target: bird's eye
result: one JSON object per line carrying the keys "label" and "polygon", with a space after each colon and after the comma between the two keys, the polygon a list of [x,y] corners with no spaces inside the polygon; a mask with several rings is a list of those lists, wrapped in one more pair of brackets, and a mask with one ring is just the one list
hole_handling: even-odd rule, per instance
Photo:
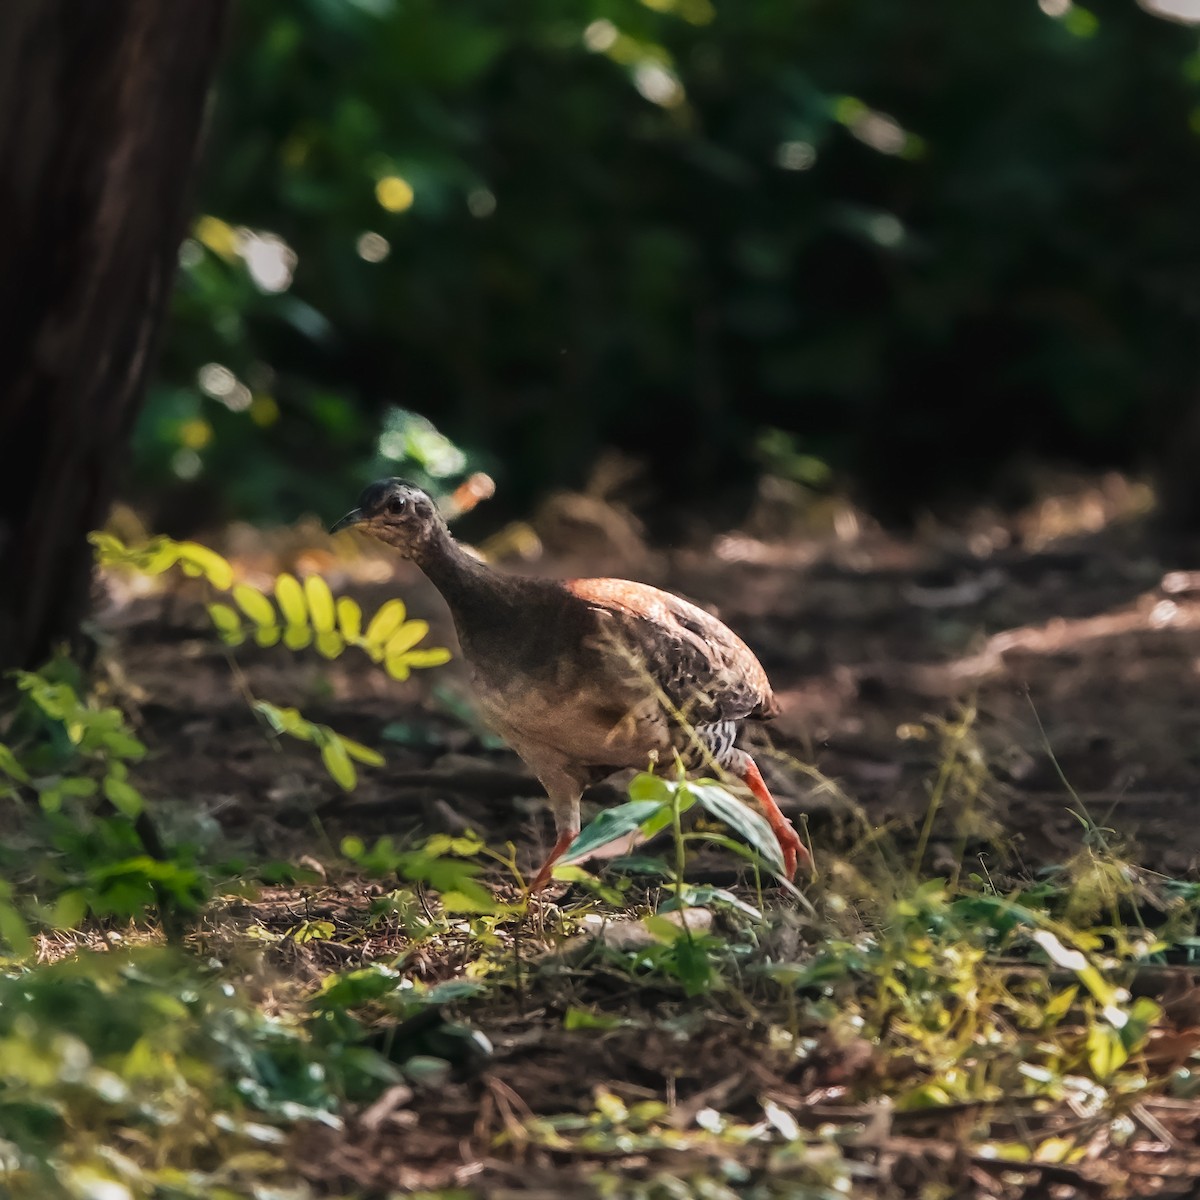
{"label": "bird's eye", "polygon": [[394,515],[398,515],[404,512],[407,507],[407,499],[404,497],[397,496],[391,498],[388,502],[386,507],[388,512]]}

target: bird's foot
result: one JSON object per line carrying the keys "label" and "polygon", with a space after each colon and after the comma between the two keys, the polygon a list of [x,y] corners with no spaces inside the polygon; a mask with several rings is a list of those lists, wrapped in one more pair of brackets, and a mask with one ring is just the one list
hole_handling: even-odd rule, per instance
{"label": "bird's foot", "polygon": [[814,870],[814,862],[810,852],[791,823],[785,819],[773,829],[781,850],[786,876],[789,880],[795,878],[799,864],[803,865],[807,873],[811,874]]}
{"label": "bird's foot", "polygon": [[538,893],[550,882],[554,867],[578,834],[578,830],[573,831],[568,830],[560,834],[554,846],[534,878],[528,889],[530,894]]}
{"label": "bird's foot", "polygon": [[742,752],[742,771],[741,778],[761,805],[765,816],[778,842],[783,859],[786,877],[790,880],[794,878],[799,863],[803,863],[810,875],[814,869],[812,856],[791,823],[779,808],[767,787],[753,758]]}

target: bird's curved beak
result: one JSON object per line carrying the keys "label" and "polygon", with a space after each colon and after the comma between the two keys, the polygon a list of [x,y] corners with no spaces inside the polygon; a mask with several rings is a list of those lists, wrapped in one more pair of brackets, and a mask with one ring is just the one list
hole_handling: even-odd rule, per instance
{"label": "bird's curved beak", "polygon": [[333,534],[343,530],[363,523],[367,519],[360,508],[356,508],[348,513],[330,528],[329,533]]}

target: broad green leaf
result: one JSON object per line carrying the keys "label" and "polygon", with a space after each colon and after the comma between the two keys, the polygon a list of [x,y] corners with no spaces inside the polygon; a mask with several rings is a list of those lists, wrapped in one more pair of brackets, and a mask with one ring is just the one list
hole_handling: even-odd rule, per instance
{"label": "broad green leaf", "polygon": [[414,620],[406,622],[394,633],[388,639],[385,646],[385,656],[389,659],[403,654],[414,646],[425,637],[429,629],[428,621],[420,620]]}
{"label": "broad green leaf", "polygon": [[240,617],[235,608],[223,603],[210,603],[206,607],[212,621],[222,641],[230,645],[240,645],[244,640],[244,634]]}
{"label": "broad green leaf", "polygon": [[336,600],[336,609],[339,628],[347,643],[354,643],[360,638],[362,627],[362,609],[352,597],[342,596]]}
{"label": "broad green leaf", "polygon": [[1128,1053],[1136,1053],[1143,1045],[1151,1029],[1161,1021],[1163,1014],[1161,1006],[1150,997],[1139,997],[1133,1003],[1128,1012],[1128,1020],[1119,1030],[1122,1043]]}
{"label": "broad green leaf", "polygon": [[704,809],[730,828],[761,856],[774,874],[783,877],[785,873],[779,842],[765,819],[719,784],[703,783],[688,783],[688,789]]}
{"label": "broad green leaf", "polygon": [[673,878],[674,874],[673,868],[662,860],[645,854],[633,853],[612,859],[610,865],[614,870],[625,873],[648,874],[664,876],[668,878]]}
{"label": "broad green leaf", "polygon": [[710,989],[714,981],[714,974],[711,961],[702,940],[694,938],[680,938],[674,944],[674,960],[675,972],[688,996],[696,996]]}
{"label": "broad green leaf", "polygon": [[446,833],[432,834],[424,843],[420,849],[423,854],[433,857],[450,854],[462,857],[470,857],[485,849],[485,844],[474,831],[468,831],[462,835],[456,836]]}
{"label": "broad green leaf", "polygon": [[0,935],[18,957],[28,956],[33,951],[33,941],[27,924],[17,909],[7,902],[0,902]]}
{"label": "broad green leaf", "polygon": [[339,734],[337,736],[351,758],[368,765],[377,766],[383,766],[386,761],[382,754],[367,746]]}
{"label": "broad green leaf", "polygon": [[[62,779],[59,785],[59,790],[65,795],[83,798],[90,797],[96,794],[98,787],[96,780],[81,776],[73,776]],[[118,769],[124,769],[124,764],[118,762],[111,764],[110,773],[117,774]],[[117,776],[124,779],[123,775]]]}
{"label": "broad green leaf", "polygon": [[571,858],[580,857],[635,831],[650,817],[662,808],[658,801],[632,801],[612,808],[604,810],[587,826],[579,834],[567,849],[564,857]]}
{"label": "broad green leaf", "polygon": [[449,979],[430,987],[419,998],[424,1005],[440,1005],[454,1003],[481,995],[486,989],[484,984],[476,980],[464,979]]}
{"label": "broad green leaf", "polygon": [[457,889],[452,889],[439,893],[442,908],[448,914],[489,914],[503,911],[503,906],[480,888],[468,892]]}
{"label": "broad green leaf", "polygon": [[145,745],[122,729],[114,729],[104,733],[99,742],[113,755],[124,758],[137,759],[144,757],[147,752]]}
{"label": "broad green leaf", "polygon": [[685,907],[711,907],[715,904],[721,904],[734,909],[756,920],[763,920],[763,915],[758,909],[742,900],[729,891],[709,885],[684,885],[682,899],[679,894],[672,894],[669,899],[659,906],[659,913],[672,911]]}
{"label": "broad green leaf", "polygon": [[312,628],[306,624],[300,625],[289,625],[284,632],[283,641],[286,647],[291,650],[299,650],[308,646],[312,640]]}
{"label": "broad green leaf", "polygon": [[144,575],[155,576],[164,573],[179,561],[179,547],[171,539],[161,538],[153,541],[134,557],[141,561],[134,564]]}
{"label": "broad green leaf", "polygon": [[332,629],[317,633],[315,644],[318,653],[329,660],[335,659],[345,650],[345,642],[341,635],[338,631]]}
{"label": "broad green leaf", "polygon": [[642,824],[641,831],[646,840],[650,840],[672,825],[674,820],[673,807],[669,801],[660,805],[659,810]]}
{"label": "broad green leaf", "polygon": [[1093,1073],[1098,1080],[1105,1081],[1127,1061],[1128,1053],[1121,1039],[1120,1031],[1106,1022],[1093,1021],[1088,1028],[1086,1043],[1089,1063]]}
{"label": "broad green leaf", "polygon": [[128,547],[118,538],[108,533],[93,532],[88,539],[96,549],[96,562],[102,566],[118,566],[131,568],[145,575],[159,575],[178,561],[178,545],[168,538],[161,537],[150,540],[142,546],[135,548]]}
{"label": "broad green leaf", "polygon": [[411,669],[421,669],[434,667],[442,665],[449,661],[452,656],[448,648],[440,647],[433,647],[421,649],[412,649],[403,653],[403,661]]}
{"label": "broad green leaf", "polygon": [[640,772],[630,783],[628,789],[629,796],[633,800],[653,800],[661,803],[668,802],[676,789],[676,785],[667,780],[647,772]]}
{"label": "broad green leaf", "polygon": [[176,543],[175,549],[180,562],[189,573],[203,574],[213,586],[221,590],[227,590],[233,583],[233,571],[229,561],[208,547],[189,541]]}
{"label": "broad green leaf", "polygon": [[0,769],[11,778],[23,783],[29,783],[29,776],[19,762],[11,749],[0,742]]}
{"label": "broad green leaf", "polygon": [[357,780],[357,774],[349,754],[341,739],[334,735],[323,739],[320,747],[322,759],[331,777],[346,791],[354,790]]}
{"label": "broad green leaf", "polygon": [[1072,985],[1057,994],[1043,1004],[1041,1008],[1042,1019],[1047,1023],[1056,1022],[1065,1017],[1075,1002],[1079,992],[1079,985]]}
{"label": "broad green leaf", "polygon": [[668,783],[665,793],[665,800],[660,811],[642,824],[643,836],[648,840],[673,824],[675,804],[681,814],[687,812],[696,802],[696,795],[689,789]]}
{"label": "broad green leaf", "polygon": [[306,740],[312,740],[312,727],[295,708],[282,708],[260,700],[254,703],[254,710],[261,714],[276,733],[285,733]]}
{"label": "broad green leaf", "polygon": [[631,1024],[628,1019],[609,1014],[597,1013],[585,1008],[570,1006],[564,1015],[563,1024],[565,1030],[571,1031],[592,1029],[597,1030],[611,1030]]}
{"label": "broad green leaf", "polygon": [[366,967],[331,974],[325,977],[313,1001],[317,1007],[339,1009],[357,1007],[394,992],[399,988],[402,978],[400,973],[380,963],[373,963]]}
{"label": "broad green leaf", "polygon": [[388,601],[380,607],[368,625],[364,638],[367,643],[381,650],[398,628],[404,623],[407,611],[404,602],[397,598]]}
{"label": "broad green leaf", "polygon": [[335,925],[327,920],[305,921],[293,931],[291,937],[297,943],[302,944],[317,940],[331,940],[334,936],[336,929]]}
{"label": "broad green leaf", "polygon": [[308,627],[308,614],[302,587],[296,577],[282,572],[276,579],[274,591],[279,608],[283,615],[285,624],[289,626]]}
{"label": "broad green leaf", "polygon": [[276,626],[278,622],[278,617],[274,606],[268,597],[257,589],[240,582],[232,590],[233,599],[247,617],[261,629]]}
{"label": "broad green leaf", "polygon": [[96,550],[96,561],[101,565],[106,565],[115,557],[127,552],[124,543],[114,535],[104,531],[93,531],[86,536],[88,541]]}
{"label": "broad green leaf", "polygon": [[650,914],[643,919],[643,924],[656,940],[665,944],[672,944],[681,938],[686,936],[687,932],[682,925],[655,914]]}
{"label": "broad green leaf", "polygon": [[144,805],[143,799],[139,792],[124,780],[117,778],[110,774],[104,781],[103,791],[106,797],[122,814],[131,819],[136,817],[142,812]]}
{"label": "broad green leaf", "polygon": [[475,879],[481,869],[478,865],[458,858],[443,858],[417,852],[406,856],[400,868],[406,879],[423,881],[438,892],[447,911],[485,913],[498,911],[500,907],[489,891]]}
{"label": "broad green leaf", "polygon": [[309,575],[304,582],[304,591],[313,628],[319,633],[325,633],[333,630],[336,618],[335,606],[332,594],[325,580],[320,575]]}
{"label": "broad green leaf", "polygon": [[72,889],[62,893],[55,902],[50,917],[50,924],[57,929],[69,929],[78,926],[87,914],[88,907],[86,895],[78,889]]}

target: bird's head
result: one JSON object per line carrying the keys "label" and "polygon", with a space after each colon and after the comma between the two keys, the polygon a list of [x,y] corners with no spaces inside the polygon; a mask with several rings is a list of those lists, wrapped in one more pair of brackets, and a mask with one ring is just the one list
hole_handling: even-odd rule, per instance
{"label": "bird's head", "polygon": [[441,523],[433,500],[421,489],[398,478],[389,478],[374,482],[366,487],[360,496],[358,505],[331,528],[331,534],[349,528],[357,528],[396,548],[407,558],[418,557],[434,537]]}

